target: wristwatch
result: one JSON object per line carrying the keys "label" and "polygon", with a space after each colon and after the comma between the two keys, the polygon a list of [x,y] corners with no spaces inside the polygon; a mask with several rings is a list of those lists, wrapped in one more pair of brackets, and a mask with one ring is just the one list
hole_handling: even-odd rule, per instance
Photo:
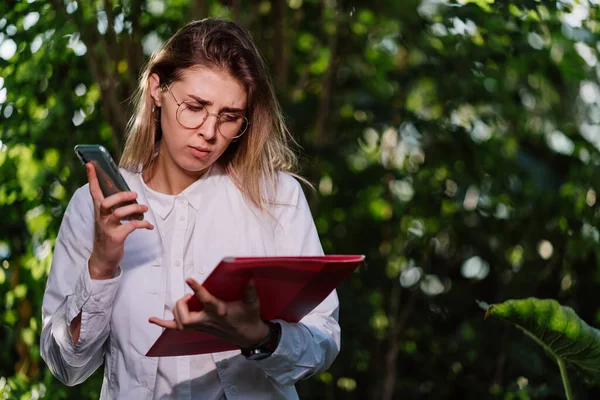
{"label": "wristwatch", "polygon": [[269,332],[266,338],[260,343],[257,346],[249,348],[241,348],[241,353],[249,360],[261,360],[270,356],[276,349],[279,343],[281,335],[281,326],[279,323],[268,321],[263,321],[269,326]]}

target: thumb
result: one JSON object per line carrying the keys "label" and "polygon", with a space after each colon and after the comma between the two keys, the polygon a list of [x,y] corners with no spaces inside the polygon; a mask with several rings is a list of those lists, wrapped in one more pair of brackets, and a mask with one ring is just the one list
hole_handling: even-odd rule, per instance
{"label": "thumb", "polygon": [[193,291],[196,292],[200,289],[201,286],[194,278],[190,277],[186,279],[186,282]]}
{"label": "thumb", "polygon": [[214,296],[204,287],[200,284],[193,278],[188,278],[186,282],[194,292],[195,297],[203,304],[206,309],[220,316],[224,316],[227,312],[227,305],[222,301],[218,299]]}
{"label": "thumb", "polygon": [[247,304],[251,304],[257,302],[258,300],[255,283],[253,280],[250,280],[246,286],[245,288],[243,302]]}
{"label": "thumb", "polygon": [[89,186],[89,190],[95,205],[99,207],[101,201],[104,200],[104,196],[101,190],[97,176],[95,167],[92,162],[88,162],[85,166],[86,167],[87,175]]}

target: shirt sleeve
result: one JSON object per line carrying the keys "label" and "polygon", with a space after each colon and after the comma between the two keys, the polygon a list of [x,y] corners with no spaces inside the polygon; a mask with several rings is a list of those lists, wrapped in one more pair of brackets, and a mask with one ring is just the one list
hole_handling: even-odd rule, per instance
{"label": "shirt sleeve", "polygon": [[[92,200],[87,185],[76,191],[65,212],[57,238],[51,267],[42,304],[42,331],[40,341],[40,349],[42,357],[55,377],[67,385],[71,386],[83,382],[101,365],[104,359],[104,348],[110,332],[110,322],[113,301],[120,281],[120,270],[114,278],[107,280],[92,280],[89,274],[88,261],[93,247],[94,225]],[[81,313],[80,337],[74,346],[69,327],[72,320]]]}
{"label": "shirt sleeve", "polygon": [[[271,356],[255,362],[272,378],[281,385],[294,385],[298,380],[307,378],[330,367],[340,351],[340,327],[338,323],[339,303],[335,289],[324,301],[298,323],[290,323],[278,320],[282,328],[281,338],[277,349]],[[313,219],[305,196],[298,182],[290,175],[280,174],[279,189],[282,195],[277,202],[279,211],[278,218],[278,227],[276,231],[279,256],[322,256],[323,252]]]}

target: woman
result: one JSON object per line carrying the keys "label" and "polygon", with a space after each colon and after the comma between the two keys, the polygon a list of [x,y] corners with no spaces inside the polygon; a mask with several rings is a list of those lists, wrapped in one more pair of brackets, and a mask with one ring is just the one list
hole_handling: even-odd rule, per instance
{"label": "woman", "polygon": [[[93,166],[87,164],[89,188],[79,188],[68,205],[57,239],[54,256],[43,303],[43,328],[41,338],[41,354],[55,376],[67,385],[79,384],[105,362],[101,398],[138,399],[230,399],[297,398],[294,383],[329,367],[340,350],[340,329],[337,321],[338,301],[335,292],[299,323],[260,320],[260,307],[253,286],[249,284],[243,301],[228,303],[213,297],[200,284],[224,256],[322,255],[322,248],[301,186],[288,172],[295,168],[296,160],[263,59],[248,34],[233,22],[209,19],[186,25],[151,59],[140,80],[136,109],[121,162],[121,171],[132,190],[103,198]],[[144,356],[165,327],[202,330],[236,344],[241,350],[194,356],[153,358]],[[185,304],[194,295],[206,306],[202,313],[190,313]],[[145,220],[121,221],[141,212]],[[136,199],[138,204],[118,206]]]}

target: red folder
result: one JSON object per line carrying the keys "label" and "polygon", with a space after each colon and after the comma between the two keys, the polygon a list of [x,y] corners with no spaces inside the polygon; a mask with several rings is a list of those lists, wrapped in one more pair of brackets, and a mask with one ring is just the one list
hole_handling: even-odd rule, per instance
{"label": "red folder", "polygon": [[[316,257],[262,257],[224,258],[202,285],[218,299],[230,302],[242,299],[245,287],[250,279],[254,280],[258,297],[261,305],[261,318],[265,320],[281,319],[290,322],[298,322],[317,306],[363,262],[364,255],[332,255]],[[173,329],[166,329],[145,355],[151,357],[205,354],[238,349],[235,345],[204,332],[196,331],[181,331]],[[190,310],[201,311],[204,306],[193,296],[188,303]]]}

